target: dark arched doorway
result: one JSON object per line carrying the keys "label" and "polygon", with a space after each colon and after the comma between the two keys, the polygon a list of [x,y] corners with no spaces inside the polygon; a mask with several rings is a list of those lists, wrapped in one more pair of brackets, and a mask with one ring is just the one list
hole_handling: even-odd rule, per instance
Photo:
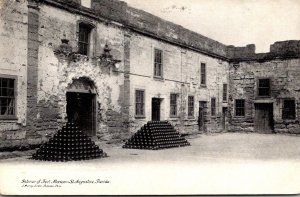
{"label": "dark arched doorway", "polygon": [[78,125],[80,129],[84,132],[89,136],[96,136],[96,92],[95,87],[93,82],[87,78],[83,77],[78,79],[73,80],[72,84],[68,88],[66,95],[67,103],[67,112],[68,122],[72,122]]}

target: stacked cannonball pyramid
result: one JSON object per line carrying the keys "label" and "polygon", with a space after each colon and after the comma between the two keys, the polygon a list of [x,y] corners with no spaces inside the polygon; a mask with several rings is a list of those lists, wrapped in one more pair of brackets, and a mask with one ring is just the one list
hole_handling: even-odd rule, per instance
{"label": "stacked cannonball pyramid", "polygon": [[178,131],[176,131],[172,125],[166,121],[151,121],[146,124],[126,142],[123,146],[123,148],[140,149],[159,150],[157,149],[171,148],[176,147],[189,146],[190,144],[187,140],[182,137]]}
{"label": "stacked cannonball pyramid", "polygon": [[38,160],[49,161],[63,161],[63,162],[75,160],[86,160],[93,159],[106,156],[106,154],[88,137],[75,125],[72,123],[66,123],[68,124],[61,129],[63,130],[58,131],[49,141],[44,144],[32,155],[32,159]]}

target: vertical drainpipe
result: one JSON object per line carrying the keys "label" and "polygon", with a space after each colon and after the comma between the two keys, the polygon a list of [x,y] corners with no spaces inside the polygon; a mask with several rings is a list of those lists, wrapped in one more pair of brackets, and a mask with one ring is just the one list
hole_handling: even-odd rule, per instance
{"label": "vertical drainpipe", "polygon": [[124,36],[124,91],[123,89],[124,93],[123,112],[124,116],[125,114],[125,118],[124,122],[128,123],[127,124],[127,130],[129,133],[130,129],[130,87],[130,38],[131,40],[132,33],[126,30],[125,29]]}
{"label": "vertical drainpipe", "polygon": [[28,24],[27,53],[27,57],[28,61],[27,66],[27,113],[26,117],[27,123],[27,136],[32,137],[38,135],[35,133],[36,129],[37,116],[38,112],[37,100],[38,86],[37,88],[38,82],[38,62],[39,44],[40,46],[39,37],[39,1],[35,0],[28,0]]}
{"label": "vertical drainpipe", "polygon": [[182,48],[181,49],[181,56],[180,71],[181,76],[179,77],[181,77],[180,80],[180,102],[181,100],[180,105],[180,127],[184,124],[183,121],[184,117],[183,104],[183,52],[184,52]]}

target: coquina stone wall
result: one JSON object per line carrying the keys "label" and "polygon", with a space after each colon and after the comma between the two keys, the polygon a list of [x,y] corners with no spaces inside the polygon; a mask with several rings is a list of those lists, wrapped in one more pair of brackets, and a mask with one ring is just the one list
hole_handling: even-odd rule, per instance
{"label": "coquina stone wall", "polygon": [[[151,120],[151,111],[152,113],[151,100],[153,97],[162,99],[161,106],[161,119],[170,121],[178,128],[180,132],[187,134],[193,134],[200,133],[198,125],[199,101],[206,101],[208,106],[206,120],[206,132],[211,132],[222,131],[221,119],[222,113],[222,107],[227,105],[222,100],[223,83],[228,83],[229,64],[225,61],[214,58],[189,50],[160,41],[135,34],[131,35],[130,50],[130,61],[130,85],[130,98],[131,105],[130,109],[131,119],[130,118],[131,131],[135,132],[142,125]],[[145,90],[145,118],[140,119],[135,117],[135,89],[141,89]],[[154,77],[154,49],[159,49],[163,51],[163,79],[158,79]],[[178,117],[170,117],[170,93],[174,93],[178,95],[178,100],[177,104],[178,108]],[[201,63],[206,63],[206,86],[200,85],[200,67]],[[188,117],[188,102],[187,104],[188,96],[194,96],[194,117]],[[210,109],[212,96],[216,98],[216,116],[212,117]]]}
{"label": "coquina stone wall", "polygon": [[15,90],[15,94],[16,118],[7,120],[0,118],[0,149],[9,145],[15,145],[23,143],[23,140],[26,136],[26,131],[24,128],[26,124],[27,89],[27,45],[28,35],[27,31],[28,23],[28,4],[26,0],[14,1],[4,0],[0,2],[0,73],[0,77],[7,77],[16,79]]}
{"label": "coquina stone wall", "polygon": [[[229,120],[229,130],[237,132],[243,131],[248,132],[255,132],[254,128],[255,108],[255,100],[262,99],[257,96],[257,85],[259,78],[269,78],[271,82],[270,95],[268,100],[272,101],[273,107],[274,132],[279,133],[287,133],[296,134],[300,133],[300,121],[299,117],[300,111],[300,77],[300,61],[299,57],[300,41],[286,41],[284,42],[277,42],[271,46],[271,49],[269,53],[261,54],[255,54],[247,58],[236,56],[231,65],[229,75],[230,79],[229,112],[230,119]],[[296,118],[293,120],[286,120],[282,118],[283,99],[294,99],[296,106]],[[234,99],[245,99],[245,117],[235,117],[234,110]]]}
{"label": "coquina stone wall", "polygon": [[[91,8],[81,6],[80,0],[11,0],[1,0],[0,5],[0,45],[6,47],[0,47],[0,76],[16,78],[16,117],[8,120],[0,119],[0,150],[10,147],[17,147],[42,144],[67,121],[66,106],[66,92],[74,80],[85,78],[94,83],[96,92],[97,126],[96,136],[99,140],[109,143],[118,143],[128,138],[140,127],[151,119],[151,101],[153,97],[162,99],[161,106],[161,119],[170,121],[183,134],[195,134],[203,132],[198,126],[199,101],[206,101],[205,132],[219,132],[224,131],[222,123],[222,108],[228,106],[229,131],[254,132],[254,103],[256,99],[257,78],[266,77],[271,79],[271,97],[273,101],[275,126],[274,131],[280,133],[300,133],[299,120],[300,109],[299,104],[300,42],[295,40],[274,43],[270,48],[270,53],[256,54],[254,44],[243,47],[228,46],[164,20],[144,11],[129,7],[126,3],[115,0],[93,0]],[[92,26],[92,38],[89,56],[77,55],[78,32],[81,21]],[[294,98],[296,102],[296,120],[282,120],[282,101],[286,98]],[[145,89],[145,118],[135,118],[135,89]],[[122,61],[117,67],[104,65],[99,59],[106,43],[111,48],[113,57]],[[154,48],[163,50],[163,79],[154,78]],[[234,116],[234,99],[246,99],[246,115],[243,119]],[[170,117],[170,93],[178,94],[177,107],[178,105],[177,117]],[[200,85],[200,63],[206,63],[206,86]],[[188,117],[188,96],[194,96],[194,117]],[[211,97],[216,98],[216,116],[211,116]],[[223,102],[223,84],[228,84],[228,102]],[[67,51],[63,50],[62,40],[68,40]]]}
{"label": "coquina stone wall", "polygon": [[[115,26],[97,22],[97,21],[45,5],[41,5],[40,10],[40,30],[41,44],[39,50],[39,57],[38,103],[39,107],[37,119],[37,132],[43,133],[47,132],[54,133],[66,120],[66,94],[68,86],[76,79],[84,77],[89,79],[95,84],[97,93],[96,99],[97,101],[97,135],[101,140],[110,142],[119,141],[125,138],[127,133],[125,117],[123,113],[124,75],[122,72],[116,72],[114,66],[106,66],[100,62],[98,57],[103,53],[103,49],[106,43],[112,49],[111,53],[113,57],[119,60],[124,60],[124,35],[123,30]],[[78,22],[83,22],[94,24],[95,38],[93,49],[88,57],[81,55],[77,55],[76,61],[64,56],[57,55],[53,52],[60,46],[62,38],[67,38],[73,51],[77,51]],[[122,61],[118,70],[124,70],[123,61]]]}

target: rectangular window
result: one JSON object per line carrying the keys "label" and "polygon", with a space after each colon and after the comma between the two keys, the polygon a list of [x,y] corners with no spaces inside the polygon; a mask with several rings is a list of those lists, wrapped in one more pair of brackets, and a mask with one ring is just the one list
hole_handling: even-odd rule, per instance
{"label": "rectangular window", "polygon": [[15,79],[7,78],[0,78],[0,119],[7,118],[11,118],[15,117]]}
{"label": "rectangular window", "polygon": [[163,76],[163,72],[162,74],[163,68],[163,63],[162,50],[156,49],[154,51],[154,75],[155,77],[159,77],[162,78]]}
{"label": "rectangular window", "polygon": [[176,117],[177,115],[177,94],[170,94],[170,116],[172,117]]}
{"label": "rectangular window", "polygon": [[211,98],[211,116],[215,116],[216,114],[216,98]]}
{"label": "rectangular window", "polygon": [[223,102],[227,102],[227,84],[223,84]]}
{"label": "rectangular window", "polygon": [[201,74],[200,78],[201,76],[201,85],[206,85],[206,64],[205,63],[201,63],[201,69],[200,74],[201,72],[200,76]]}
{"label": "rectangular window", "polygon": [[188,117],[194,117],[194,96],[188,96]]}
{"label": "rectangular window", "polygon": [[145,112],[144,108],[145,110],[144,97],[144,90],[136,90],[136,110],[135,112],[136,116],[144,117],[145,113],[143,112]]}
{"label": "rectangular window", "polygon": [[235,115],[238,116],[245,116],[245,100],[241,99],[237,99],[235,102]]}
{"label": "rectangular window", "polygon": [[270,96],[270,79],[259,79],[258,82],[258,96]]}
{"label": "rectangular window", "polygon": [[89,25],[80,23],[82,24],[79,24],[79,32],[78,49],[78,53],[84,55],[88,55],[90,39],[91,27]]}
{"label": "rectangular window", "polygon": [[295,100],[289,99],[285,100],[284,100],[283,104],[282,115],[282,119],[295,119],[296,114],[295,111]]}

